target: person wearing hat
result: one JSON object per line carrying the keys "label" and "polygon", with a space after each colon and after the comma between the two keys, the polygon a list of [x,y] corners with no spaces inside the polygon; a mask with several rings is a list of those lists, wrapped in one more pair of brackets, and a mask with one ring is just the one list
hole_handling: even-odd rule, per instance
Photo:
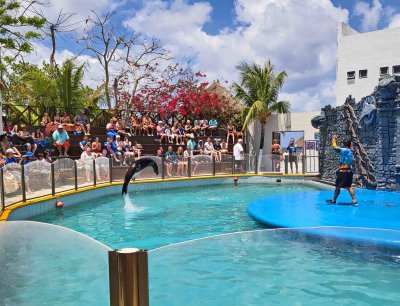
{"label": "person wearing hat", "polygon": [[16,152],[13,148],[7,148],[5,152],[5,163],[6,165],[10,163],[17,163],[17,158],[21,157],[21,155],[17,153]]}
{"label": "person wearing hat", "polygon": [[242,139],[238,139],[237,143],[234,145],[233,149],[233,153],[235,161],[235,168],[241,172],[244,172],[243,166],[244,158],[245,160],[243,147],[242,145],[243,141]]}
{"label": "person wearing hat", "polygon": [[21,165],[25,165],[33,161],[32,159],[36,156],[31,152],[26,152],[25,158],[21,160]]}
{"label": "person wearing hat", "polygon": [[85,135],[90,135],[90,126],[88,117],[85,114],[85,110],[82,110],[80,114],[79,114],[73,119],[76,120],[82,125],[82,126],[83,132],[84,130]]}
{"label": "person wearing hat", "polygon": [[21,125],[21,131],[18,132],[18,137],[20,141],[20,144],[24,146],[24,148],[25,146],[27,151],[32,151],[34,154],[37,148],[37,144],[35,143],[33,138],[31,134],[27,129],[26,125]]}
{"label": "person wearing hat", "polygon": [[63,156],[62,151],[62,146],[64,149],[64,155],[68,157],[67,153],[70,145],[69,141],[69,137],[68,133],[64,130],[62,125],[60,123],[57,130],[53,132],[52,139],[53,137],[54,145],[58,151],[60,156]]}

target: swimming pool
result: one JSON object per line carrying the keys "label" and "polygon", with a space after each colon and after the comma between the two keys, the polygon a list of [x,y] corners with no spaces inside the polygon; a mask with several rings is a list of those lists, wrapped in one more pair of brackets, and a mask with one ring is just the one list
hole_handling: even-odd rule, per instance
{"label": "swimming pool", "polygon": [[118,194],[91,201],[65,208],[61,211],[53,210],[47,213],[31,218],[30,220],[45,222],[60,225],[77,231],[87,235],[113,248],[133,247],[149,249],[197,238],[232,232],[266,228],[247,215],[247,206],[251,201],[263,196],[312,191],[317,189],[300,183],[279,185],[267,184],[239,184],[224,185],[194,186],[159,191],[131,192],[130,196],[139,209],[133,212],[125,211],[123,198]]}

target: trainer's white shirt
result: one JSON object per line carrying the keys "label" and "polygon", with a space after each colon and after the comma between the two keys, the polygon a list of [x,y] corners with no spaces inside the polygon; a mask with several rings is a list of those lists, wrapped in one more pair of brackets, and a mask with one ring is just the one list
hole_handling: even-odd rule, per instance
{"label": "trainer's white shirt", "polygon": [[236,161],[237,160],[244,160],[244,151],[242,146],[241,143],[236,143],[233,148],[233,153]]}

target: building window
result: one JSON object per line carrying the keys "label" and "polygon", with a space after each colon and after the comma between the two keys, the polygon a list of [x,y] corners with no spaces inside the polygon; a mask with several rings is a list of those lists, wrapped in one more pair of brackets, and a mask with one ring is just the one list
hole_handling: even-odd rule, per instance
{"label": "building window", "polygon": [[351,71],[347,72],[347,84],[354,84],[355,80],[355,71]]}
{"label": "building window", "polygon": [[366,69],[364,70],[359,70],[359,78],[367,78],[368,70]]}
{"label": "building window", "polygon": [[393,74],[400,74],[400,65],[397,65],[392,67],[393,71]]}
{"label": "building window", "polygon": [[380,74],[381,76],[388,75],[389,73],[389,67],[381,67],[380,70]]}

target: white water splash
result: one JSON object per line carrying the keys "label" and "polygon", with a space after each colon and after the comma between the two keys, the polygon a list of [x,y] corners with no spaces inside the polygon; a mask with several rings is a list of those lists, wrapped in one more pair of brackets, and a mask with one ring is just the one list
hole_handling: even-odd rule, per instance
{"label": "white water splash", "polygon": [[129,193],[127,193],[124,197],[124,208],[126,212],[139,212],[143,210],[143,208],[137,206],[131,199],[129,195]]}

